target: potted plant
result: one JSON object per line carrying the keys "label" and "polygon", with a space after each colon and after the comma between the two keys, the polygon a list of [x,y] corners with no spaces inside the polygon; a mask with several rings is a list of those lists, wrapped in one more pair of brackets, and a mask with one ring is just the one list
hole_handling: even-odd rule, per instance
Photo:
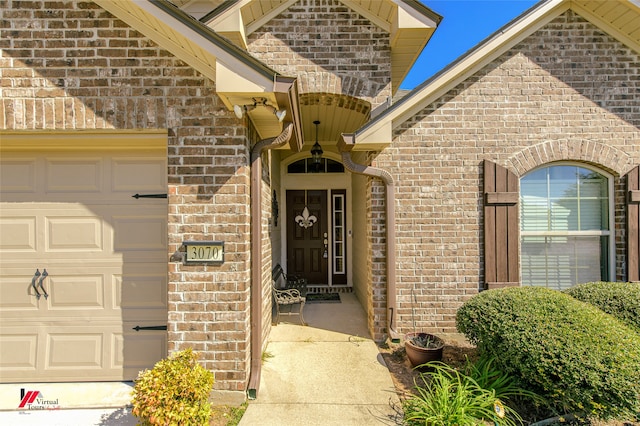
{"label": "potted plant", "polygon": [[405,350],[411,364],[414,367],[424,364],[431,361],[441,361],[444,345],[444,341],[440,338],[432,334],[420,332],[407,333],[405,337]]}
{"label": "potted plant", "polygon": [[412,366],[416,367],[431,361],[441,361],[444,346],[444,342],[441,338],[429,333],[421,332],[416,332],[415,315],[415,311],[417,304],[417,299],[415,295],[414,289],[412,289],[412,294],[414,302],[412,306],[412,320],[414,332],[405,334],[405,351]]}

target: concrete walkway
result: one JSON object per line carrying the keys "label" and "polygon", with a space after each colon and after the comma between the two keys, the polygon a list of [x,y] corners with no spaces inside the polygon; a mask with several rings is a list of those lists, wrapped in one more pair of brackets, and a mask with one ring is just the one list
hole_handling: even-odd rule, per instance
{"label": "concrete walkway", "polygon": [[[256,400],[250,401],[248,409],[240,422],[240,426],[335,425],[395,425],[401,423],[401,415],[396,411],[399,405],[391,377],[374,342],[368,336],[364,312],[353,294],[341,294],[341,303],[306,304],[304,315],[309,326],[300,326],[297,316],[291,316],[272,329],[263,365],[260,389]],[[126,426],[136,425],[136,420],[125,406],[129,403],[132,383],[35,383],[23,385],[17,384],[0,384],[0,425],[89,426],[93,425]],[[16,411],[20,401],[20,388],[40,392],[43,399],[56,400],[59,405],[52,410]]]}
{"label": "concrete walkway", "polygon": [[307,304],[304,313],[308,326],[300,326],[296,316],[272,328],[263,366],[259,392],[256,400],[250,402],[248,408],[239,426],[268,425],[284,426],[289,425],[391,425],[400,424],[401,416],[397,411],[399,403],[391,377],[374,342],[368,336],[364,312],[353,294],[341,294],[342,303]]}

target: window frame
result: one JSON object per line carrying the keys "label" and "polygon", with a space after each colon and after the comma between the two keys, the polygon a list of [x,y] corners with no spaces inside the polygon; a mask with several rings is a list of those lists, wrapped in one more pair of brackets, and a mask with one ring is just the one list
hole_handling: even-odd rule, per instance
{"label": "window frame", "polygon": [[[518,211],[520,255],[520,281],[523,286],[523,268],[522,243],[524,237],[553,237],[590,236],[607,237],[608,241],[608,277],[602,277],[610,281],[615,281],[616,268],[615,259],[616,250],[615,237],[615,193],[614,176],[606,171],[592,165],[584,163],[568,161],[561,161],[559,162],[547,163],[528,171],[519,178],[519,203],[522,206],[523,197],[522,192],[522,180],[530,174],[540,170],[554,167],[565,166],[576,167],[592,171],[601,175],[607,180],[608,214],[608,230],[593,230],[577,231],[573,230],[563,231],[525,231],[523,228],[524,221],[522,215],[522,207]],[[600,259],[601,266],[602,268],[602,259]]]}

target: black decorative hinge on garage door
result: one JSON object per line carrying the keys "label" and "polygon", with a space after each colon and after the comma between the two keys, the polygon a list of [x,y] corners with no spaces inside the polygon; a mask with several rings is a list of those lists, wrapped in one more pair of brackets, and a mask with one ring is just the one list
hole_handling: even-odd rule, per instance
{"label": "black decorative hinge on garage door", "polygon": [[164,193],[166,194],[136,194],[132,196],[132,197],[136,199],[143,198],[167,198],[168,194]]}
{"label": "black decorative hinge on garage door", "polygon": [[143,326],[145,327],[138,326],[131,328],[136,331],[145,330],[167,330],[167,326],[165,325],[160,325],[158,326]]}

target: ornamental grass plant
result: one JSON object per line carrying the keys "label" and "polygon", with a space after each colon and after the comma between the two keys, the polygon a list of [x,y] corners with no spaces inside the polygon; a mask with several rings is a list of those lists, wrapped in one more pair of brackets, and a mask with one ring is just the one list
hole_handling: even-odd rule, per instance
{"label": "ornamental grass plant", "polygon": [[[451,425],[466,426],[474,426],[485,423],[490,424],[499,419],[499,424],[505,426],[514,426],[522,424],[522,420],[518,413],[498,398],[496,389],[484,388],[473,378],[441,362],[435,361],[420,366],[424,370],[416,380],[416,394],[403,401],[404,419],[405,424],[411,426],[425,425],[436,426],[447,426]],[[492,381],[493,374],[485,375],[486,382]],[[510,389],[502,393],[509,393],[516,388]]]}

